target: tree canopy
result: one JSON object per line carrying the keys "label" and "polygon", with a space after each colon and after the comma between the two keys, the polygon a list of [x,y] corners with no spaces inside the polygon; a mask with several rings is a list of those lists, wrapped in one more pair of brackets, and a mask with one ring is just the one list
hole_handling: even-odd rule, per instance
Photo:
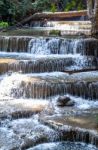
{"label": "tree canopy", "polygon": [[32,0],[0,0],[0,14],[2,18],[2,20],[5,20],[3,21],[8,20],[6,21],[11,22],[13,20],[17,20],[17,16],[19,18],[21,18],[26,15],[27,12],[32,9]]}
{"label": "tree canopy", "polygon": [[84,0],[78,0],[80,1],[76,0],[0,0],[0,20],[7,21],[13,23],[18,20],[20,20],[28,15],[35,13],[33,12],[46,11],[62,11],[77,10],[75,9],[80,10],[86,8],[86,4]]}

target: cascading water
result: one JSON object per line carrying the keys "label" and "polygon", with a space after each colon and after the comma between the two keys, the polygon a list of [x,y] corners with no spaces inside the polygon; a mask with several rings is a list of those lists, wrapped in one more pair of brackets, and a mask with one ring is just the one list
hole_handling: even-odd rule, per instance
{"label": "cascading water", "polygon": [[7,36],[2,37],[1,35],[0,40],[0,51],[11,52],[21,52],[19,51],[23,52],[26,52],[28,49],[28,45],[29,41],[33,38],[31,37],[27,37],[23,36],[25,37],[19,36],[14,36],[10,37],[12,36],[5,37]]}
{"label": "cascading water", "polygon": [[82,18],[82,20],[80,19],[82,21],[73,22],[75,21],[50,21],[46,19],[44,21],[43,19],[38,21],[32,21],[30,24],[30,28],[32,32],[32,30],[35,31],[40,32],[47,35],[51,34],[52,31],[59,31],[61,35],[77,35],[77,33],[80,34],[78,33],[83,33],[87,35],[90,35],[91,33],[90,28],[91,30],[91,22],[89,21],[83,21],[83,17],[85,16],[80,17]]}
{"label": "cascading water", "polygon": [[[89,72],[85,73],[78,73],[74,75],[69,75],[66,73],[55,72],[53,73],[40,73],[39,75],[37,74],[23,74],[25,75],[15,73],[9,76],[10,75],[7,75],[1,80],[0,85],[0,94],[2,99],[5,98],[7,99],[8,97],[17,98],[36,98],[34,99],[40,98],[44,98],[44,99],[48,98],[52,96],[59,95],[71,94],[72,95],[80,96],[86,99],[97,100],[98,98],[98,82],[95,81],[98,79],[98,75],[96,71],[91,74]],[[89,77],[90,79],[92,81],[89,81]],[[91,77],[89,76],[91,75]],[[56,75],[57,74],[59,75]]]}
{"label": "cascading water", "polygon": [[52,38],[48,39],[50,38],[41,38],[39,39],[32,39],[29,44],[29,51],[34,54],[42,54],[40,55],[45,54],[43,55],[47,54],[45,55],[50,54],[74,54],[79,53],[81,52],[77,52],[77,45],[79,41],[78,39],[74,40],[67,40],[69,39],[63,40],[65,39]]}
{"label": "cascading water", "polygon": [[[74,127],[75,121],[69,129],[68,125],[65,131],[65,127],[68,120],[69,126],[74,118],[79,116],[86,117],[89,113],[95,116],[97,114],[96,110],[98,107],[98,71],[97,73],[98,67],[98,40],[94,39],[78,39],[74,39],[47,37],[25,37],[5,36],[0,38],[0,103],[0,150],[10,150],[12,149],[17,150],[21,149],[22,150],[38,150],[45,149],[56,150],[54,149],[62,150],[67,148],[71,149],[86,150],[98,150],[93,145],[97,146],[98,136],[96,130],[92,131],[92,128],[86,129],[82,129],[78,128]],[[59,98],[61,97],[66,96],[70,98],[70,102],[68,104],[66,101],[66,106],[61,108],[57,104]],[[83,124],[85,120],[82,122],[80,121],[79,127]],[[77,123],[79,122],[77,119]]]}
{"label": "cascading water", "polygon": [[0,51],[11,52],[26,52],[39,55],[60,54],[78,54],[90,56],[91,55],[97,57],[98,55],[98,40],[91,38],[85,39],[87,38],[81,39],[82,38],[78,39],[57,38],[43,37],[36,38],[28,37],[16,36],[2,37],[1,35],[0,40]]}
{"label": "cascading water", "polygon": [[[15,72],[32,73],[50,72],[57,71],[62,71],[62,72],[78,70],[85,69],[97,69],[98,63],[97,59],[95,57],[89,56],[90,57],[83,56],[78,55],[80,54],[75,55],[75,56],[71,54],[67,55],[55,55],[46,56],[48,55],[40,56],[36,56],[36,57],[33,55],[28,55],[24,53],[22,55],[20,52],[21,56],[15,54],[11,56],[11,53],[9,56],[8,53],[5,53],[6,57],[9,57],[7,58],[1,58],[0,61],[0,72],[1,74],[5,73],[9,71]],[[0,57],[3,57],[2,54]],[[31,57],[31,56],[32,56],[32,60]]]}

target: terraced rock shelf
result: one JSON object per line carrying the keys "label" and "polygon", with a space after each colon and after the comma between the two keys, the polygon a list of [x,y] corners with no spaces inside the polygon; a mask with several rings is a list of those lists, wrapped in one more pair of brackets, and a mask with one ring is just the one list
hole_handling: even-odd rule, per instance
{"label": "terraced rock shelf", "polygon": [[21,36],[1,36],[0,39],[0,150],[59,150],[64,150],[68,149],[72,150],[76,149],[81,150],[98,150],[98,40],[93,38],[77,38],[43,37]]}

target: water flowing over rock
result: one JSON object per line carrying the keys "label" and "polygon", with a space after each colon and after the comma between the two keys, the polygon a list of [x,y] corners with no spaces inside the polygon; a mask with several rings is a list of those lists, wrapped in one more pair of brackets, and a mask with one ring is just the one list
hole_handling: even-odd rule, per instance
{"label": "water flowing over rock", "polygon": [[13,36],[5,37],[7,36],[3,37],[1,35],[0,40],[0,51],[13,52],[27,52],[39,55],[39,54],[41,55],[58,54],[76,54],[78,53],[84,55],[92,55],[96,57],[98,56],[98,40],[91,38],[85,39],[70,39],[47,37],[48,38],[42,37],[38,38],[26,37],[26,36],[24,37],[20,36],[22,37],[16,36],[18,37]]}
{"label": "water flowing over rock", "polygon": [[38,73],[45,72],[62,71],[64,72],[69,71],[73,71],[85,69],[84,70],[94,69],[98,69],[98,63],[97,59],[91,56],[87,57],[86,56],[74,55],[76,56],[69,54],[71,55],[60,55],[40,56],[34,57],[36,56],[32,55],[32,59],[29,55],[26,55],[26,53],[20,54],[24,56],[18,56],[18,54],[10,55],[7,54],[9,53],[5,53],[6,57],[5,58],[1,58],[3,57],[1,53],[0,58],[0,73],[3,74],[10,71],[10,72],[14,72],[31,73]]}
{"label": "water flowing over rock", "polygon": [[0,87],[0,91],[1,99],[10,97],[15,98],[45,98],[50,97],[55,95],[64,94],[69,94],[84,97],[82,98],[93,99],[98,99],[98,95],[96,91],[98,90],[98,81],[97,83],[98,76],[97,72],[89,73],[91,72],[83,73],[77,73],[72,75],[66,74],[68,73],[55,72],[54,73],[50,73],[34,74],[20,75],[22,74],[13,74],[10,76],[6,76],[1,80]]}
{"label": "water flowing over rock", "polygon": [[43,55],[47,54],[45,55],[50,54],[72,54],[81,53],[81,47],[77,52],[78,47],[77,47],[79,42],[82,40],[77,39],[71,40],[67,39],[51,38],[41,38],[39,39],[32,39],[29,44],[29,51],[34,54],[45,54]]}
{"label": "water flowing over rock", "polygon": [[29,40],[30,42],[31,37],[22,37],[20,36],[21,37],[18,36],[14,37],[16,36],[11,36],[13,37],[9,36],[5,37],[7,36],[2,37],[1,35],[0,40],[0,51],[11,52],[27,52],[28,48]]}
{"label": "water flowing over rock", "polygon": [[45,39],[41,38],[39,39],[34,39],[30,41],[29,46],[29,50],[31,53],[38,54],[75,54],[79,53],[83,55],[92,55],[96,57],[98,56],[98,40],[90,38],[88,39],[61,39],[55,38]]}
{"label": "water flowing over rock", "polygon": [[[0,39],[0,150],[42,150],[40,149],[47,150],[47,149],[54,150],[63,150],[68,149],[72,150],[76,149],[81,150],[98,150],[98,131],[97,127],[98,123],[96,119],[98,114],[98,69],[98,40],[93,38],[75,38],[45,37],[17,36],[1,36]],[[58,107],[63,105],[67,107]],[[65,103],[65,99],[66,97],[66,105]]]}

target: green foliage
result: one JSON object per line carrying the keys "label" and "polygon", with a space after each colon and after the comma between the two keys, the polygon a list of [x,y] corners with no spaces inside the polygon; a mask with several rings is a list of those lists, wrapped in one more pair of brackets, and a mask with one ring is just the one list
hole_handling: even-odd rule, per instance
{"label": "green foliage", "polygon": [[49,11],[51,6],[51,2],[48,0],[35,0],[35,1],[32,5],[33,10],[38,11]]}
{"label": "green foliage", "polygon": [[81,1],[80,1],[77,7],[77,10],[81,10],[84,9],[84,6]]}
{"label": "green foliage", "polygon": [[65,7],[64,11],[76,10],[80,10],[85,9],[85,7],[82,0],[78,1],[79,0],[71,0],[71,2],[67,2],[66,6]]}
{"label": "green foliage", "polygon": [[64,11],[68,11],[73,7],[72,4],[71,4],[68,2],[64,10]]}
{"label": "green foliage", "polygon": [[56,5],[53,3],[51,5],[51,12],[53,12],[53,13],[57,11]]}
{"label": "green foliage", "polygon": [[65,11],[74,10],[78,9],[79,10],[84,8],[84,4],[83,2],[87,0],[0,0],[0,20],[6,21],[10,23],[11,24],[17,23],[16,22],[21,20],[27,16],[27,15],[32,14],[35,12],[46,11],[50,11],[54,12],[59,11]]}
{"label": "green foliage", "polygon": [[19,15],[24,16],[25,16],[28,11],[32,10],[32,0],[20,0],[22,1],[18,3],[17,12]]}
{"label": "green foliage", "polygon": [[2,20],[7,20],[9,22],[13,22],[17,19],[16,18],[20,19],[24,17],[26,14],[28,10],[29,12],[32,8],[32,0],[20,0],[22,1],[18,0],[0,0],[0,14],[2,18]]}
{"label": "green foliage", "polygon": [[7,28],[9,26],[8,22],[2,22],[4,21],[0,22],[0,28]]}
{"label": "green foliage", "polygon": [[8,1],[10,0],[0,0],[0,14],[4,16],[7,15],[13,15],[15,12],[15,6],[13,2],[11,1],[13,0]]}

